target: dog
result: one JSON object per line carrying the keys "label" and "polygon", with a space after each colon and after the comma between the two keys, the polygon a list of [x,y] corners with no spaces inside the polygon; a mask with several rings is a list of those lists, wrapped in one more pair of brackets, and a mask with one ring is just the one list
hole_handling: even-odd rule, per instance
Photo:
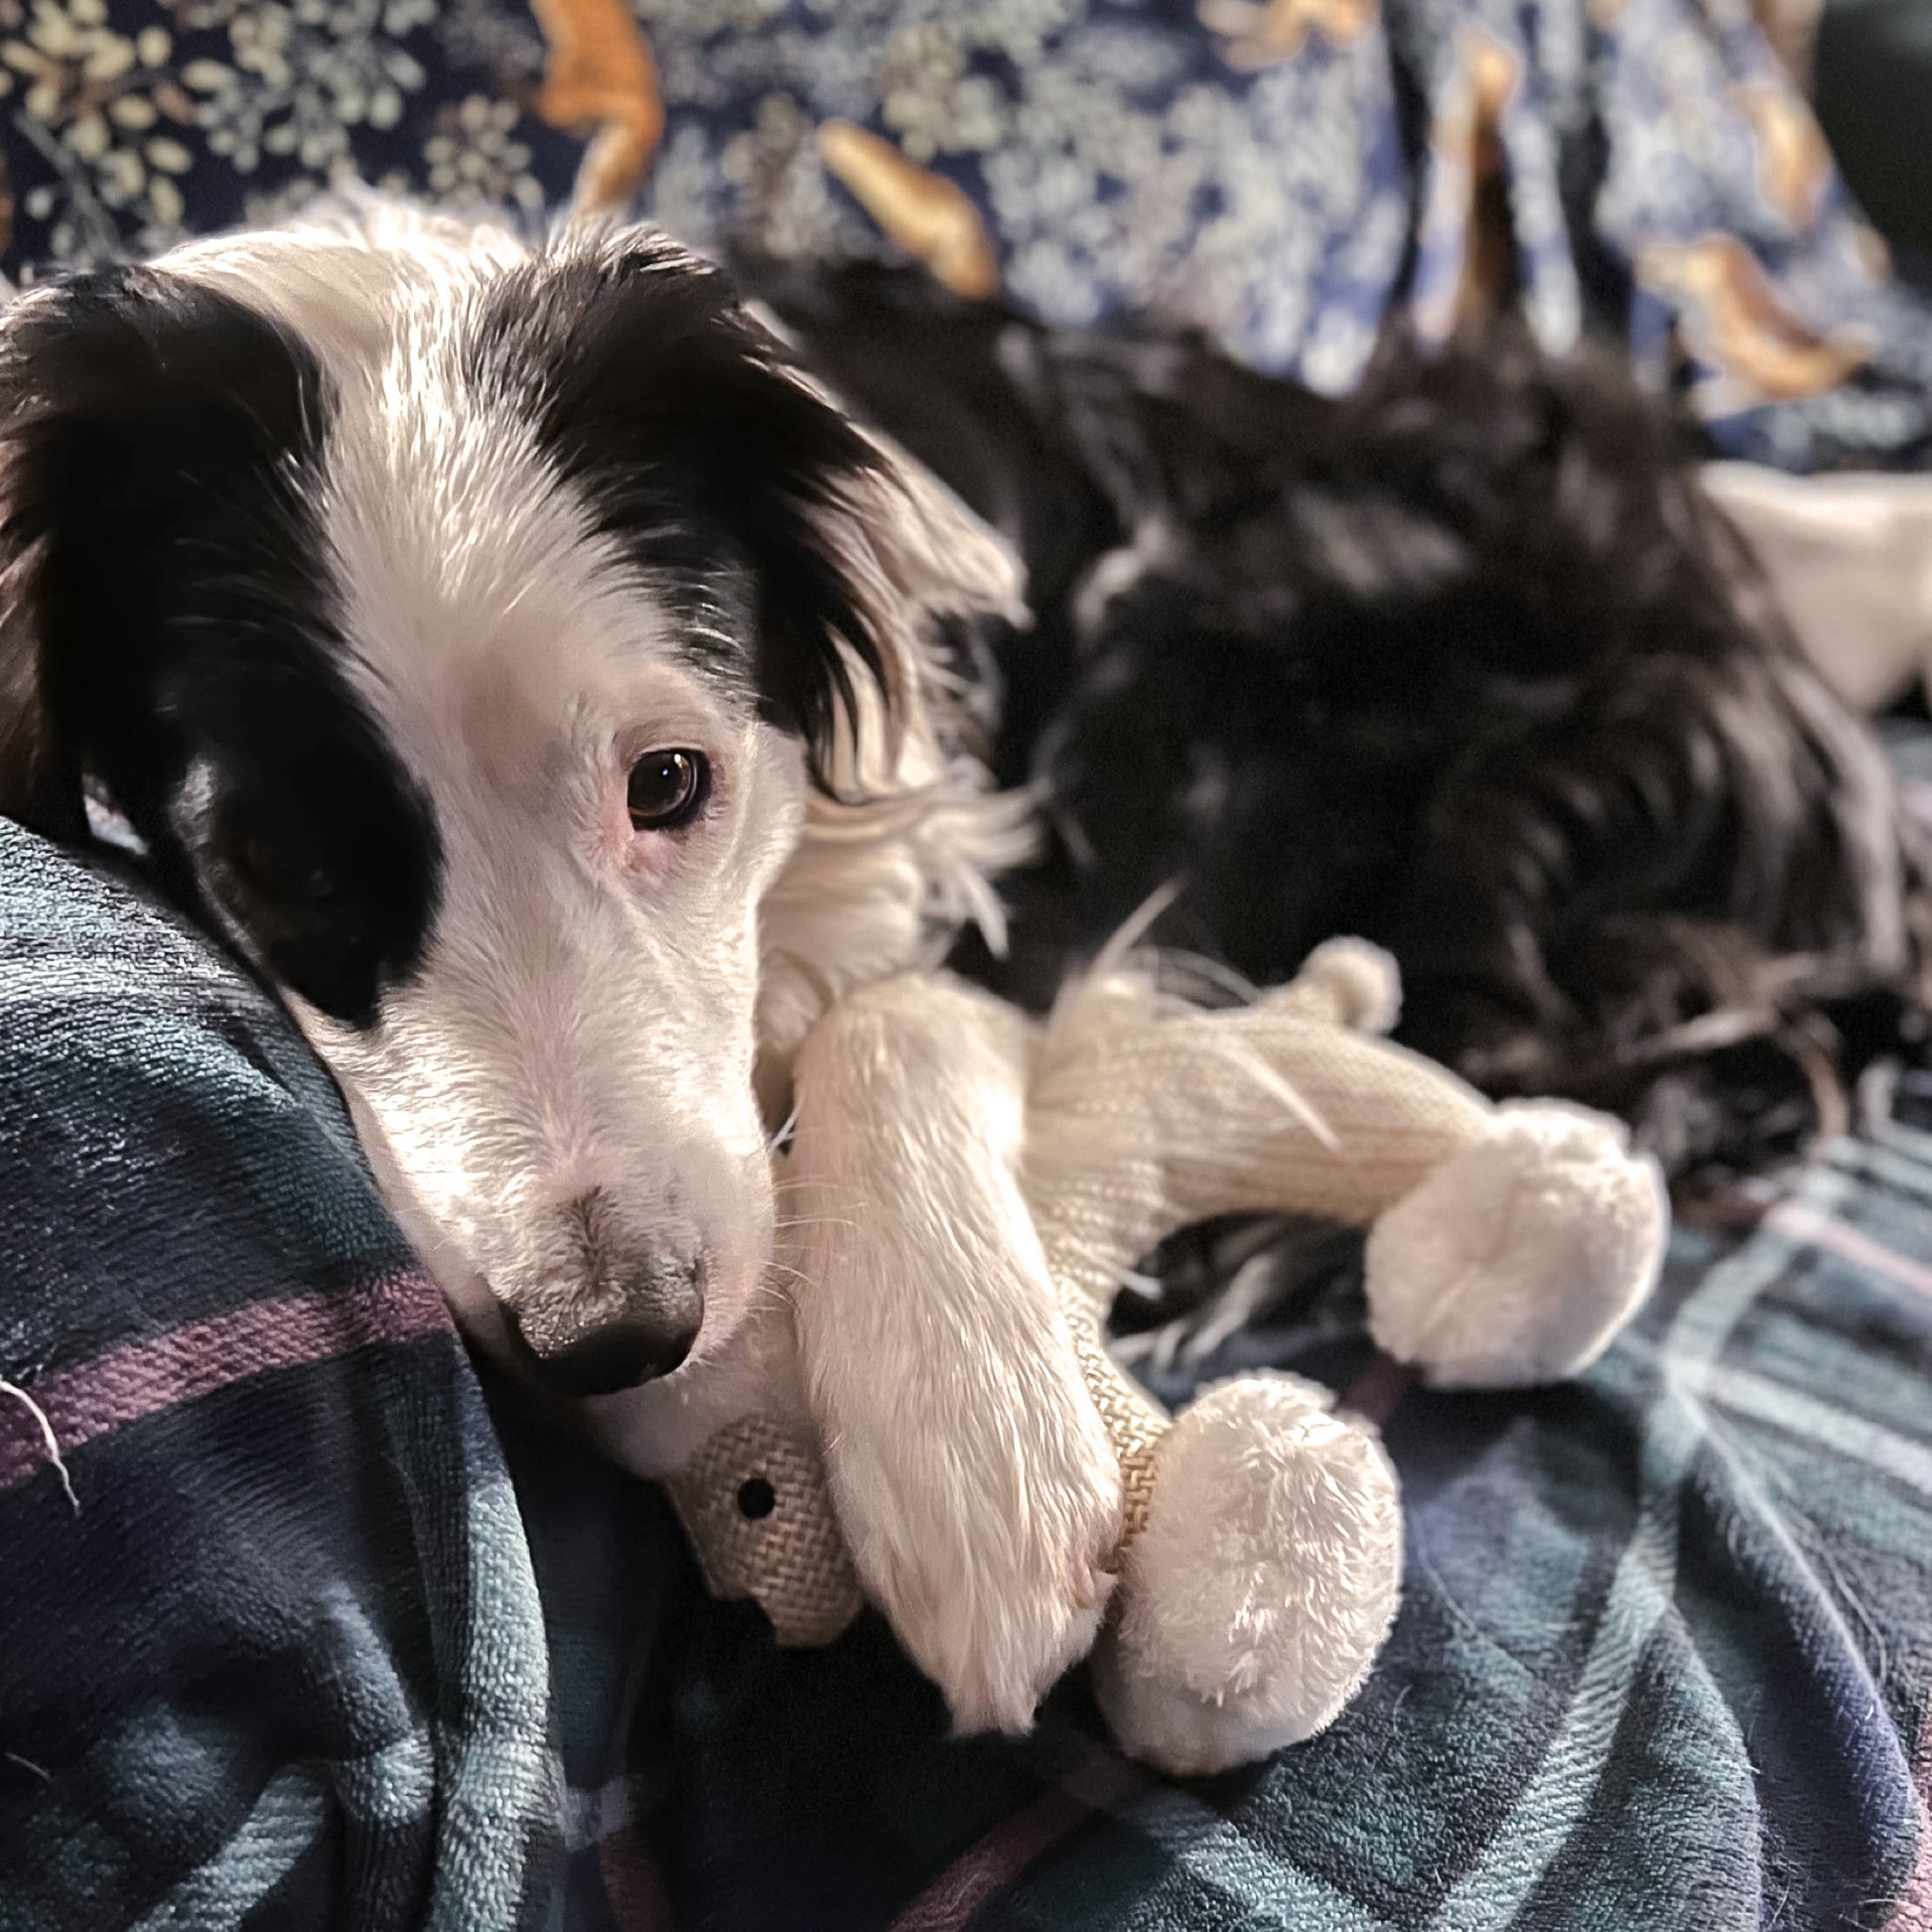
{"label": "dog", "polygon": [[[1412,973],[1412,1027],[1462,1018],[1462,1063],[1527,1083],[1615,1033],[1613,937],[1623,919],[1638,1019],[1698,953],[1671,922],[1738,939],[1751,972],[1792,965],[1805,945],[1858,989],[1908,973],[1907,858],[1881,771],[1850,725],[1744,609],[1638,413],[1572,435],[1559,379],[1404,397],[1384,376],[1339,406],[1245,373],[1182,341],[1062,339],[902,282],[876,314],[940,320],[941,336],[854,328],[881,350],[870,371],[778,300],[811,374],[737,301],[725,276],[646,229],[568,233],[548,243],[366,201],[330,215],[29,291],[0,321],[0,811],[73,845],[123,821],[155,882],[278,995],[339,1080],[388,1205],[476,1339],[591,1410],[618,1403],[672,1461],[684,1370],[722,1353],[765,1281],[784,1216],[770,1172],[793,1054],[843,993],[933,962],[961,926],[1001,930],[992,883],[1022,859],[1026,816],[971,757],[972,682],[992,641],[1003,688],[993,775],[1039,772],[1061,836],[1020,900],[1039,914],[1008,977],[1051,974],[1178,868],[1194,882],[1180,916],[1263,979],[1336,928],[1394,938]],[[947,1417],[959,1453],[892,1473],[919,1537],[896,1621],[968,1722],[1016,1724],[1093,1629],[1119,1513],[1118,1468],[1067,1404],[1006,1375],[989,1327],[975,1403],[939,1383],[919,1325],[948,1318],[892,1279],[859,1311],[884,1340],[831,1372],[887,1380],[909,1430]],[[1041,1506],[1012,1535],[1019,1442]]]}
{"label": "dog", "polygon": [[930,627],[935,611],[1014,608],[1013,560],[948,498],[808,384],[714,269],[649,230],[615,228],[542,242],[366,199],[287,228],[188,244],[151,265],[79,275],[28,292],[0,322],[1,810],[63,841],[87,842],[106,812],[130,827],[154,879],[281,997],[342,1087],[388,1203],[474,1335],[568,1397],[592,1399],[660,1383],[725,1346],[768,1267],[777,1215],[768,1146],[790,1054],[827,1002],[927,956],[934,933],[992,905],[986,880],[1012,857],[1019,818],[963,753]]}
{"label": "dog", "polygon": [[1495,1095],[1559,1093],[1623,1114],[1679,1180],[1703,1184],[1779,1164],[1843,1121],[1863,1067],[1921,1047],[1927,1007],[1926,859],[1874,735],[1832,694],[1794,642],[1747,548],[1700,489],[1696,450],[1674,413],[1607,351],[1552,357],[1508,325],[1438,351],[1390,339],[1354,394],[1334,400],[1240,367],[1195,337],[1149,329],[1055,331],[888,265],[791,265],[745,255],[740,276],[830,388],[931,468],[1016,546],[1027,567],[1033,627],[980,638],[1004,685],[994,762],[1003,783],[1036,785],[1054,834],[1040,862],[1010,884],[1015,949],[1003,963],[972,947],[961,962],[1029,1005],[1049,1002],[1068,968],[1168,881],[1183,890],[1155,934],[1262,985],[1280,980],[1330,933],[1359,932],[1396,954],[1406,987],[1401,1036]]}

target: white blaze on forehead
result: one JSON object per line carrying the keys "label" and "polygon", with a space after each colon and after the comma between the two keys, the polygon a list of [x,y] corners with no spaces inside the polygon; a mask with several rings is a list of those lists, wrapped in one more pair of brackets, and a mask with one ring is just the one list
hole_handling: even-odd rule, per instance
{"label": "white blaze on forehead", "polygon": [[463,332],[480,288],[530,258],[530,247],[507,229],[486,221],[461,221],[398,203],[371,202],[364,206],[335,205],[283,228],[216,236],[187,244],[165,257],[167,271],[217,289],[279,322],[301,338],[332,378],[341,379],[378,364],[400,329],[411,325],[457,337]]}
{"label": "white blaze on forehead", "polygon": [[670,615],[612,543],[594,534],[591,508],[545,460],[530,420],[501,396],[476,392],[458,368],[425,356],[407,335],[383,366],[342,395],[333,427],[319,507],[351,669],[405,751],[447,768],[418,774],[437,787],[525,785],[551,778],[567,731],[619,726],[642,672],[671,669],[678,641]]}

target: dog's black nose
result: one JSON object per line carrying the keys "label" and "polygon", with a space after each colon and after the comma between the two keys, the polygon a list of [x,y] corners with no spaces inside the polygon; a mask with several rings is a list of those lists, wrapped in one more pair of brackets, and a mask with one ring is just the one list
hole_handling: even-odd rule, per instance
{"label": "dog's black nose", "polygon": [[[690,1354],[705,1313],[705,1265],[675,1252],[633,1252],[616,1263],[600,1261],[588,1284],[545,1293],[526,1293],[504,1308],[524,1365],[560,1395],[612,1395],[669,1374]],[[577,1205],[592,1235],[598,1232],[590,1206]]]}
{"label": "dog's black nose", "polygon": [[610,1395],[671,1373],[684,1361],[697,1335],[698,1318],[672,1324],[640,1318],[621,1318],[599,1327],[556,1354],[538,1358],[538,1371],[544,1380],[562,1393],[576,1397]]}

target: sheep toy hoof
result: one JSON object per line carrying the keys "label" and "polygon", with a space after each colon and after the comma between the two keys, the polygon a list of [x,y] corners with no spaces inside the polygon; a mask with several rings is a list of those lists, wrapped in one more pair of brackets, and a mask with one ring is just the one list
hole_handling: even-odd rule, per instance
{"label": "sheep toy hoof", "polygon": [[1396,1476],[1372,1428],[1332,1411],[1332,1395],[1317,1385],[1287,1374],[1231,1380],[1208,1391],[1174,1422],[1156,1451],[1152,1496],[1145,1525],[1127,1550],[1113,1618],[1093,1655],[1093,1683],[1103,1710],[1123,1749],[1171,1775],[1202,1775],[1254,1761],[1323,1729],[1344,1708],[1366,1675],[1393,1619],[1400,1587],[1402,1531]]}
{"label": "sheep toy hoof", "polygon": [[1574,1376],[1595,1360],[1653,1290],[1661,1270],[1669,1209],[1661,1173],[1653,1159],[1631,1155],[1620,1123],[1562,1103],[1520,1101],[1499,1108],[1492,1132],[1437,1169],[1377,1222],[1367,1242],[1365,1273],[1371,1331],[1379,1345],[1439,1388],[1527,1386]]}

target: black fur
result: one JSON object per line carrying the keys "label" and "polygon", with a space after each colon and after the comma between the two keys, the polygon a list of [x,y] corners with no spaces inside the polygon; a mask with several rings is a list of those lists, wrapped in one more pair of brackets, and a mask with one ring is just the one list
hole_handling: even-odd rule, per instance
{"label": "black fur", "polygon": [[841,719],[855,707],[847,649],[890,696],[888,660],[822,530],[852,484],[876,466],[872,449],[842,416],[792,378],[779,345],[740,307],[728,278],[667,242],[646,240],[614,259],[535,264],[507,275],[490,290],[476,343],[476,380],[508,379],[527,387],[544,448],[561,473],[585,490],[601,525],[677,597],[749,605],[755,656],[748,673],[766,719],[801,737],[820,782]]}
{"label": "black fur", "polygon": [[1848,1083],[1869,1055],[1915,1042],[1924,1015],[1927,894],[1919,850],[1874,738],[1833,698],[1785,632],[1738,541],[1694,490],[1689,440],[1608,354],[1547,359],[1513,330],[1437,357],[1391,346],[1356,395],[1335,403],[1241,370],[1195,340],[1054,334],[887,268],[787,270],[751,262],[746,275],[836,387],[932,466],[1022,548],[1037,626],[999,645],[1010,686],[998,758],[1005,776],[1038,775],[1058,834],[1053,853],[1019,886],[1014,960],[979,966],[1007,990],[1034,1001],[1168,879],[1187,889],[1157,934],[1271,982],[1331,932],[1358,931],[1395,951],[1407,982],[1402,1035],[1493,1092],[1562,1092],[1625,1113],[1675,1173],[1756,1167],[1792,1151],[1839,1114]]}
{"label": "black fur", "polygon": [[0,432],[6,448],[6,514],[0,533],[8,590],[0,681],[8,697],[5,808],[52,832],[71,837],[82,824],[81,783],[89,781],[140,835],[163,882],[190,909],[243,930],[269,973],[331,1016],[370,1025],[381,985],[407,976],[419,960],[437,900],[438,841],[427,808],[340,673],[331,599],[305,491],[322,450],[330,404],[321,371],[301,345],[237,301],[132,268],[81,278],[34,299],[10,322],[0,376]]}

